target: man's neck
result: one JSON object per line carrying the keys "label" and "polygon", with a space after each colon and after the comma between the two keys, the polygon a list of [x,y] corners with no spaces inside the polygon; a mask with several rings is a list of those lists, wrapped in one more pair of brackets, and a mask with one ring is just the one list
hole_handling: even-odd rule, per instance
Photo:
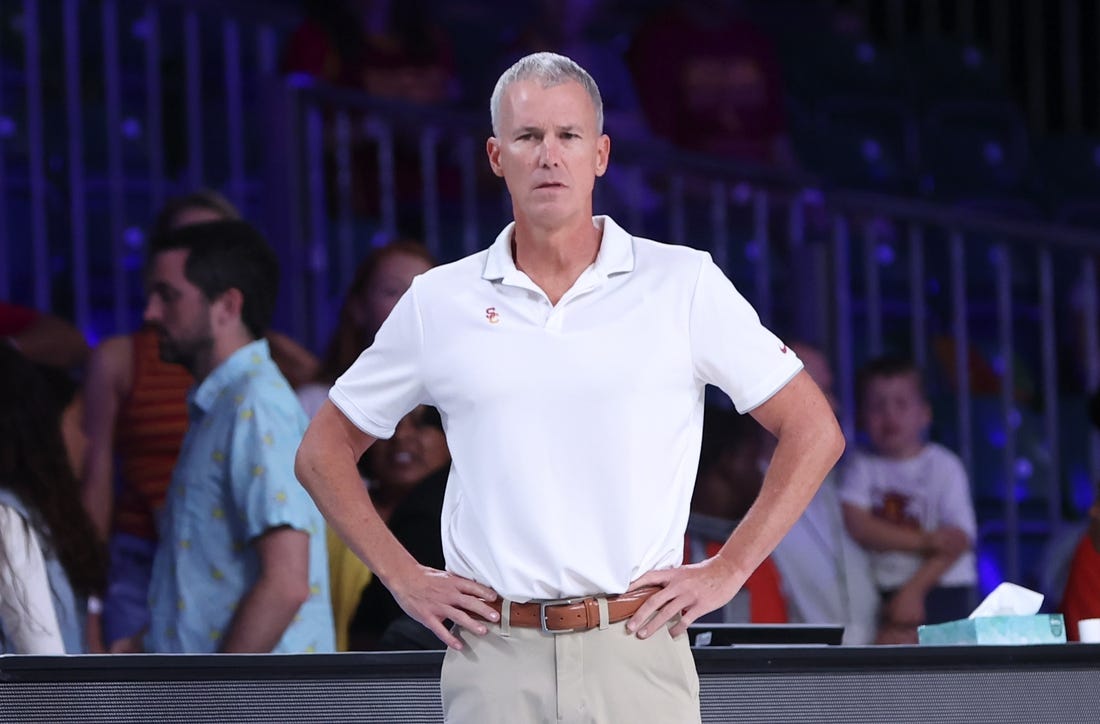
{"label": "man's neck", "polygon": [[512,252],[517,269],[524,272],[537,285],[543,290],[552,304],[556,304],[573,285],[584,270],[594,262],[599,252],[603,232],[594,225],[590,214],[568,225],[551,229],[539,227],[517,219],[512,242]]}
{"label": "man's neck", "polygon": [[240,349],[256,340],[247,335],[234,334],[216,340],[204,359],[195,360],[194,369],[190,370],[197,384],[201,382]]}

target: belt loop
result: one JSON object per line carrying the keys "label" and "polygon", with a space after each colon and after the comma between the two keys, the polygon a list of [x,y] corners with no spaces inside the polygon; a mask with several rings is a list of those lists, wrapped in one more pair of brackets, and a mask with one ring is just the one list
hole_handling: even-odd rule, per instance
{"label": "belt loop", "polygon": [[596,600],[599,612],[599,629],[602,630],[609,628],[609,621],[608,602],[605,596],[599,596]]}
{"label": "belt loop", "polygon": [[510,627],[511,601],[502,597],[500,622],[499,626],[500,630],[500,635],[503,637],[510,637]]}

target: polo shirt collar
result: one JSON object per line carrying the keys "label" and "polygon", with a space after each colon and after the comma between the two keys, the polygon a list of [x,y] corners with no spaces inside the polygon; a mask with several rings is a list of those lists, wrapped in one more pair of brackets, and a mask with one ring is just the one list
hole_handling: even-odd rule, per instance
{"label": "polo shirt collar", "polygon": [[188,396],[189,405],[204,413],[211,408],[227,387],[237,380],[271,359],[267,339],[259,339],[240,348],[211,372],[202,382],[191,390]]}
{"label": "polo shirt collar", "polygon": [[[591,269],[605,279],[614,274],[630,272],[634,266],[633,238],[610,217],[601,215],[593,217],[594,224],[603,231],[600,249]],[[482,277],[489,281],[501,281],[507,285],[525,286],[526,275],[517,269],[512,254],[512,244],[515,222],[511,222],[502,230],[488,250]]]}

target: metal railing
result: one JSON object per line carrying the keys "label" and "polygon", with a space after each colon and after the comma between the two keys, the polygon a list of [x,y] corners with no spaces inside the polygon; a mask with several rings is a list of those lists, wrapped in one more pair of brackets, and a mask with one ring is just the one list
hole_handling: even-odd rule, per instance
{"label": "metal railing", "polygon": [[[258,79],[277,75],[278,34],[296,19],[281,3],[183,1],[137,2],[122,0],[24,0],[0,6],[8,46],[0,46],[0,183],[4,203],[0,208],[0,296],[69,315],[92,336],[133,327],[142,290],[139,276],[142,231],[168,195],[206,185],[222,186],[232,201],[249,211],[254,177],[244,163],[246,112],[257,105],[249,98]],[[183,73],[166,71],[165,66],[180,66]],[[166,158],[177,149],[183,158]],[[165,129],[180,130],[169,139]],[[220,66],[220,79],[209,71]]]}
{"label": "metal railing", "polygon": [[997,63],[1012,78],[1033,130],[1040,132],[1053,128],[1070,134],[1095,133],[1100,126],[1100,107],[1088,100],[1095,92],[1096,74],[1092,71],[1100,57],[1100,48],[1096,41],[1100,28],[1096,20],[1100,5],[1094,0],[1022,0],[1018,2],[978,2],[974,0],[848,0],[843,3],[855,7],[863,18],[874,19],[871,23],[882,38],[892,44],[899,44],[915,37],[951,37],[988,48]]}

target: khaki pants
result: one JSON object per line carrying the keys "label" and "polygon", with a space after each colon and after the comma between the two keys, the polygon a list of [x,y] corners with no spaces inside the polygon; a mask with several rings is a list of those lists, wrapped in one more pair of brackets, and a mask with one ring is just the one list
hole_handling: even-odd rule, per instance
{"label": "khaki pants", "polygon": [[451,724],[533,724],[553,721],[565,724],[689,724],[700,722],[699,682],[686,634],[673,640],[667,628],[643,641],[626,631],[624,621],[610,626],[577,633],[549,634],[536,629],[490,625],[485,637],[459,631],[465,646],[462,651],[447,649],[442,669],[441,684],[445,721]]}

